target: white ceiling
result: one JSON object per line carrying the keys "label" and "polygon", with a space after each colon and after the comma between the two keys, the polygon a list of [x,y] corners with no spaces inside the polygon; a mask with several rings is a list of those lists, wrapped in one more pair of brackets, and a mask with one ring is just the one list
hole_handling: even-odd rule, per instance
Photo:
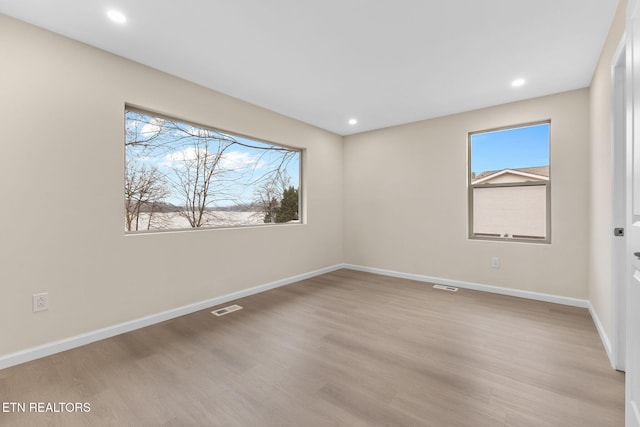
{"label": "white ceiling", "polygon": [[[619,0],[183,0],[0,0],[0,12],[255,104],[342,135],[375,129],[589,86]],[[125,25],[114,24],[105,15],[110,8],[120,9],[129,19]],[[521,88],[512,88],[510,82],[520,76],[528,82]],[[360,120],[354,127],[346,123],[352,116]]]}

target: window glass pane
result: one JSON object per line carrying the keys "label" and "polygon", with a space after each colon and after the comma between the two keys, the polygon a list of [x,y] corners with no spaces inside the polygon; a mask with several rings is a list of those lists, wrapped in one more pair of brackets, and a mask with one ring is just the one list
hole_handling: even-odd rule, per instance
{"label": "window glass pane", "polygon": [[485,187],[473,189],[473,209],[474,215],[473,229],[476,235],[507,238],[521,238],[544,239],[546,234],[546,186],[514,186],[489,188]]}
{"label": "window glass pane", "polygon": [[488,132],[471,134],[471,183],[496,184],[510,182],[535,181],[549,177],[549,123],[520,127]]}
{"label": "window glass pane", "polygon": [[161,230],[252,225],[277,222],[299,222],[299,202],[301,151],[243,137],[137,111],[126,111],[125,170],[125,231]]}

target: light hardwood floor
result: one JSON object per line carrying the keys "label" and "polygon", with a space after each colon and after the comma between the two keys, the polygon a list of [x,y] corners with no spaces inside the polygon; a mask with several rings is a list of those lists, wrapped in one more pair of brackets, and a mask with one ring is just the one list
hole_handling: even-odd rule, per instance
{"label": "light hardwood floor", "polygon": [[432,289],[429,284],[343,270],[235,301],[245,309],[218,318],[206,310],[15,367],[0,371],[0,402],[89,402],[90,413],[0,413],[0,425],[23,426],[196,426],[555,426],[622,426],[624,418],[624,375],[611,369],[589,313],[583,309],[466,290],[454,293]]}

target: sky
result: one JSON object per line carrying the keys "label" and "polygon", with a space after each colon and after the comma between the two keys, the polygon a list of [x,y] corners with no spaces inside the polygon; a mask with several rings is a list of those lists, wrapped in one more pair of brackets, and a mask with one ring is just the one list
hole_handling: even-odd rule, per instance
{"label": "sky", "polygon": [[475,134],[471,135],[471,170],[477,175],[485,171],[509,168],[517,168],[543,166],[549,166],[550,124],[544,123],[536,125]]}
{"label": "sky", "polygon": [[[269,147],[273,145],[234,135],[211,131],[186,124],[180,124],[180,128],[188,129],[189,132],[204,135],[216,134],[220,136],[229,136],[240,143],[232,146],[224,152],[218,167],[227,171],[218,182],[225,187],[220,189],[226,194],[234,194],[233,200],[223,197],[214,203],[218,206],[228,206],[237,203],[250,203],[255,199],[254,188],[251,183],[279,165],[282,152],[246,147],[239,144],[244,144],[255,147]],[[175,171],[184,170],[186,164],[196,158],[196,149],[193,143],[194,138],[184,138],[184,134],[180,134],[182,138],[172,138],[169,132],[165,138],[162,124],[164,119],[157,119],[135,112],[127,112],[127,131],[134,130],[137,134],[136,140],[148,138],[160,134],[155,141],[157,148],[127,147],[128,160],[134,160],[156,168],[171,182],[178,181]],[[285,169],[290,177],[290,184],[298,189],[300,177],[300,153],[296,153]],[[181,206],[184,202],[182,196],[168,184],[171,193],[164,201]],[[211,149],[218,150],[215,140],[211,145]]]}

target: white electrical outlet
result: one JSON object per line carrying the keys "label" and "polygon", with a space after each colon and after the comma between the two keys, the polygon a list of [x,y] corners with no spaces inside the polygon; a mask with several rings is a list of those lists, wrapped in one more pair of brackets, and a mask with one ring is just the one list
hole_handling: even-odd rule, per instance
{"label": "white electrical outlet", "polygon": [[43,292],[45,293],[41,293],[35,294],[33,296],[33,312],[44,311],[49,309],[49,296],[48,292]]}
{"label": "white electrical outlet", "polygon": [[500,268],[500,261],[499,257],[492,257],[491,260],[491,267],[496,269]]}

